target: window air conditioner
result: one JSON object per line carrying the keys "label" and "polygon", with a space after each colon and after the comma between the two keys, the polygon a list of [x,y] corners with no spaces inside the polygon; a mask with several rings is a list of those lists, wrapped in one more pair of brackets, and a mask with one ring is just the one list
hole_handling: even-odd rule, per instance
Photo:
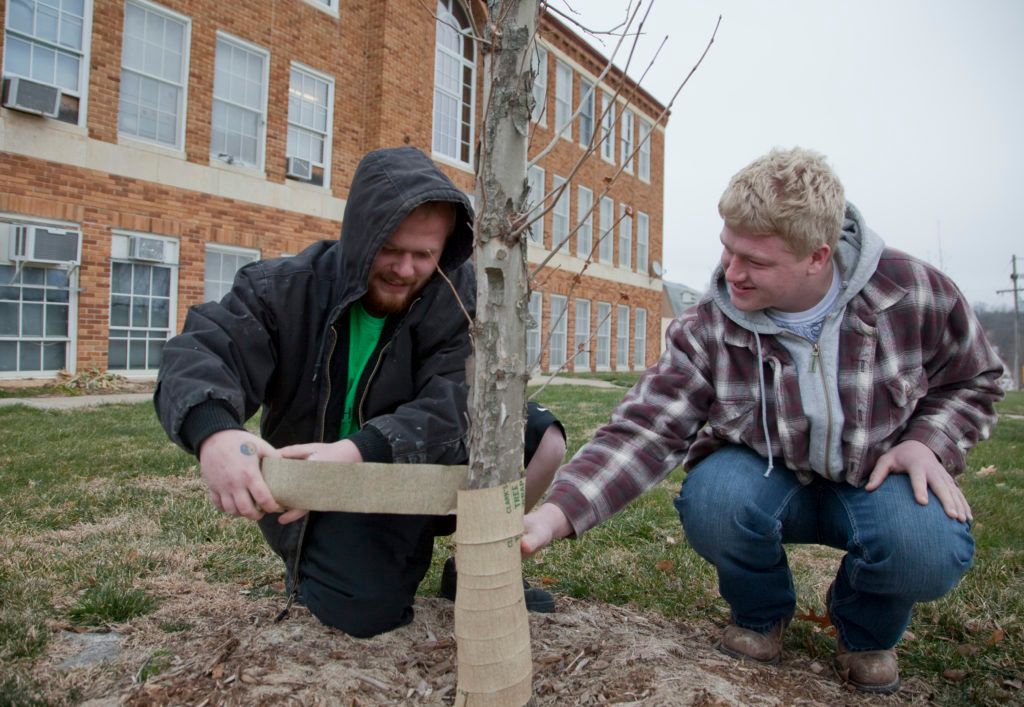
{"label": "window air conditioner", "polygon": [[295,157],[287,157],[287,176],[307,181],[312,178],[312,164],[310,160],[303,159]]}
{"label": "window air conditioner", "polygon": [[9,77],[4,80],[4,87],[3,106],[24,112],[56,118],[59,112],[61,92],[59,87],[34,81],[20,77]]}
{"label": "window air conditioner", "polygon": [[13,233],[14,237],[10,241],[10,260],[34,263],[52,263],[56,264],[77,263],[78,259],[80,234],[76,232],[55,230],[38,226],[15,226]]}
{"label": "window air conditioner", "polygon": [[129,257],[133,259],[158,262],[163,262],[165,259],[165,241],[155,238],[150,238],[142,236],[131,236],[129,243]]}

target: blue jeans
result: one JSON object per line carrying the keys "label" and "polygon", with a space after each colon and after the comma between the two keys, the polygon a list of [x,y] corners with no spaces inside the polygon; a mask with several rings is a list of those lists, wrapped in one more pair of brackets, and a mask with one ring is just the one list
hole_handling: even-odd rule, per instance
{"label": "blue jeans", "polygon": [[934,495],[924,507],[915,502],[908,476],[893,473],[873,492],[816,476],[810,485],[802,485],[791,470],[777,464],[769,477],[765,479],[766,460],[745,446],[728,446],[708,456],[687,474],[675,504],[691,546],[717,569],[720,593],[731,607],[733,623],[758,632],[767,632],[775,623],[794,614],[797,599],[783,544],[823,544],[846,551],[832,588],[829,613],[844,645],[851,650],[888,649],[897,643],[910,620],[913,604],[941,597],[954,587],[972,563],[974,544],[968,525],[947,517]]}

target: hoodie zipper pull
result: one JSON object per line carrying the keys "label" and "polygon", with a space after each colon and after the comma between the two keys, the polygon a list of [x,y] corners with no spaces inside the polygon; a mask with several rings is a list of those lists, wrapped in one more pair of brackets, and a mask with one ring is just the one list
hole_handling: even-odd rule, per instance
{"label": "hoodie zipper pull", "polygon": [[810,372],[812,373],[816,371],[820,351],[819,346],[816,342],[812,349],[811,359],[810,364]]}

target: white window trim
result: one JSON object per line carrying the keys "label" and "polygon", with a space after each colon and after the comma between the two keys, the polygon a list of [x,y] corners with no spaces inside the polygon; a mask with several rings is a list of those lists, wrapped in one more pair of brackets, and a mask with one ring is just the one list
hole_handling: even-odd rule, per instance
{"label": "white window trim", "polygon": [[[568,359],[567,355],[568,343],[568,297],[563,295],[551,295],[551,324],[549,338],[549,352],[548,371],[552,372],[564,368]],[[561,330],[562,340],[561,360],[556,364],[555,358],[552,354],[555,350],[555,330]],[[555,315],[556,311],[555,302],[562,301],[562,316],[556,320]]]}
{"label": "white window trim", "polygon": [[208,242],[204,244],[203,277],[204,296],[203,302],[210,301],[205,299],[206,276],[205,265],[205,256],[209,251],[230,255],[237,255],[254,256],[255,260],[261,259],[261,254],[259,249],[222,244],[214,242]]}
{"label": "white window trim", "polygon": [[[479,59],[477,49],[474,44],[474,56],[472,80],[470,90],[470,126],[468,161],[464,161],[459,158],[444,154],[436,150],[433,137],[434,131],[433,124],[437,91],[437,86],[432,86],[431,123],[431,156],[436,161],[444,163],[470,173],[475,173],[474,156],[476,112],[477,63]],[[467,41],[473,42],[472,14],[467,7],[458,0],[447,0],[452,5],[459,4],[465,15],[470,26],[465,30],[460,30],[460,33],[468,31],[464,36]],[[436,32],[439,19],[435,23],[434,50],[433,55],[436,73],[437,54],[439,50]],[[456,153],[461,151],[461,117],[460,127]],[[468,63],[463,57],[459,56],[460,67]],[[459,100],[460,109],[462,105],[461,95]],[[434,73],[430,80],[434,81]]]}
{"label": "white window trim", "polygon": [[[616,242],[615,215],[614,200],[608,196],[603,196],[600,201],[599,212],[599,232],[598,237],[602,239],[598,247],[598,262],[610,267],[614,265]],[[604,206],[607,202],[609,206],[608,213],[608,224],[604,223]]]}
{"label": "white window trim", "polygon": [[[582,147],[587,147],[593,139],[594,135],[597,130],[596,120],[598,116],[596,114],[596,87],[594,83],[581,75],[579,80],[581,97],[580,101],[579,116],[580,127],[584,118],[585,112],[584,106],[589,103],[591,126],[591,135],[590,140],[584,141],[582,127],[579,128],[579,142]],[[589,85],[589,91],[586,90]]]}
{"label": "white window trim", "polygon": [[[630,314],[628,305],[620,305],[616,305],[615,316],[615,341],[616,347],[614,359],[615,370],[631,370],[630,357]],[[623,326],[622,315],[625,311],[625,332],[624,336],[619,336]],[[624,339],[626,347],[624,351],[620,348],[619,344]]]}
{"label": "white window trim", "polygon": [[[528,218],[534,218],[543,208],[542,200],[545,194],[546,172],[544,168],[538,165],[534,165],[528,168],[528,181],[530,171],[536,171],[539,175],[540,182],[539,193],[535,194],[531,193],[528,197],[528,203],[533,205],[528,212]],[[546,217],[542,216],[532,224],[531,229],[535,235],[528,235],[528,240],[535,245],[546,249],[544,223]],[[529,201],[533,198],[537,199],[534,201]]]}
{"label": "white window trim", "polygon": [[[526,364],[528,373],[540,368],[543,352],[542,348],[543,342],[543,323],[544,301],[543,293],[539,291],[532,291],[530,294],[530,303],[536,298],[539,303],[535,317],[537,345],[537,357],[535,362],[531,364],[529,358],[529,352],[527,349]],[[529,328],[526,333],[529,337]]]}
{"label": "white window trim", "polygon": [[[269,72],[271,57],[270,51],[264,48],[225,32],[217,30],[214,46],[214,72],[216,72],[216,45],[222,40],[235,44],[249,51],[262,54],[264,59],[262,82],[263,92],[263,104],[261,109],[259,142],[260,146],[259,164],[255,166],[240,162],[227,163],[219,158],[210,149],[210,158],[211,164],[229,164],[229,166],[249,172],[254,171],[265,174],[266,164],[269,87]],[[211,140],[213,131],[212,118],[212,104],[218,100],[211,91],[211,109],[210,122]]]}
{"label": "white window trim", "polygon": [[[294,69],[308,74],[327,83],[328,88],[327,95],[327,123],[325,135],[324,156],[324,166],[323,185],[310,185],[319,189],[330,190],[334,127],[333,123],[335,95],[335,83],[334,78],[307,65],[293,60],[290,65],[290,69]],[[286,161],[288,156],[287,151],[287,134],[286,132],[285,141]],[[286,131],[291,124],[286,114]],[[290,89],[290,74],[289,70],[289,91]]]}
{"label": "white window trim", "polygon": [[630,174],[634,174],[634,161],[632,153],[635,148],[635,130],[634,125],[635,121],[634,112],[628,108],[624,108],[622,112],[620,130],[620,142],[621,150],[620,161],[622,162],[624,171]]}
{"label": "white window trim", "polygon": [[534,57],[536,57],[538,64],[534,85],[531,89],[531,93],[536,93],[535,86],[542,86],[542,94],[541,101],[536,104],[531,114],[531,120],[541,126],[546,128],[547,122],[547,102],[548,92],[547,88],[548,78],[548,57],[549,53],[546,48],[535,42],[533,52],[531,55],[531,65]]}
{"label": "white window trim", "polygon": [[[573,120],[574,72],[572,66],[560,59],[556,59],[555,86],[555,114],[553,122],[554,128],[558,133],[558,137],[571,141],[573,137]],[[563,86],[559,76],[567,75],[559,70],[563,68],[567,71],[568,95],[567,100],[560,100],[560,90]],[[559,125],[558,117],[560,101],[564,105],[566,113],[565,123]]]}
{"label": "white window trim", "polygon": [[[646,359],[647,313],[647,309],[637,307],[634,311],[633,316],[634,321],[633,332],[633,359],[632,364],[633,370],[643,370],[646,366]],[[639,351],[641,343],[643,348],[643,352]],[[642,332],[640,325],[641,321],[643,323]]]}
{"label": "white window trim", "polygon": [[[588,299],[577,297],[574,301],[574,323],[573,356],[572,362],[574,371],[591,371],[591,345],[590,328],[592,316],[592,302]],[[586,316],[586,325],[585,330],[581,330],[581,308],[585,304]],[[582,343],[582,351],[579,349]]]}
{"label": "white window trim", "polygon": [[[93,13],[93,0],[83,0],[83,25],[82,52],[79,68],[79,87],[78,96],[79,100],[78,121],[75,126],[83,129],[87,128],[89,83],[89,68],[91,64],[91,44]],[[8,30],[10,11],[9,7],[4,7],[5,19],[4,27],[5,41],[5,47],[0,53],[0,60],[6,59],[6,34]],[[4,65],[0,76],[22,76],[11,72]],[[30,76],[23,77],[31,80]],[[69,122],[64,125],[71,125]]]}
{"label": "white window trim", "polygon": [[[645,275],[649,275],[650,263],[650,221],[649,216],[646,212],[636,211],[635,228],[636,254],[636,260],[635,267],[637,272]],[[643,243],[643,262],[641,259],[641,242]],[[643,234],[643,239],[641,240],[641,234]],[[643,228],[640,227],[643,222]]]}
{"label": "white window trim", "polygon": [[326,0],[326,3],[322,0],[303,0],[303,1],[328,15],[339,19],[339,0]]}
{"label": "white window trim", "polygon": [[640,145],[637,157],[638,164],[637,169],[638,176],[641,181],[649,184],[651,179],[651,174],[652,144],[654,128],[652,123],[642,116],[639,120],[638,138]]}
{"label": "white window trim", "polygon": [[[620,204],[619,235],[617,252],[618,256],[618,267],[623,269],[630,270],[633,268],[633,219],[627,212],[627,204]],[[628,238],[625,237],[628,231]]]}
{"label": "white window trim", "polygon": [[[552,216],[552,241],[551,250],[568,254],[571,252],[571,235],[573,229],[571,219],[571,186],[564,177],[554,174],[552,182],[552,193],[557,193],[561,187],[565,187],[555,199],[551,210]],[[556,227],[556,217],[561,219],[564,215],[565,234],[558,234]]]}
{"label": "white window trim", "polygon": [[[129,237],[135,236],[159,240],[176,245],[177,250],[175,262],[150,262],[129,257],[111,256],[108,274],[112,274],[114,262],[166,267],[170,269],[170,289],[169,300],[168,341],[178,332],[177,314],[180,256],[180,242],[177,238],[139,231],[113,229],[111,235]],[[119,368],[109,368],[108,358],[108,369],[126,377],[141,377],[148,378],[154,376],[158,372],[158,368],[141,369]],[[111,286],[108,282],[107,292],[108,354],[109,352],[109,331],[113,328],[124,328],[131,330],[132,326],[124,327],[113,327],[111,320]]]}
{"label": "white window trim", "polygon": [[[60,230],[76,231],[79,235],[79,262],[69,268],[68,337],[68,345],[66,361],[66,370],[73,375],[77,370],[78,317],[82,230],[79,224],[74,222],[45,220],[9,212],[0,212],[0,221],[14,225],[38,226]],[[36,379],[46,374],[39,371],[15,372],[0,372],[0,380]]]}
{"label": "white window trim", "polygon": [[[613,315],[614,310],[610,302],[597,301],[596,305],[595,332],[595,350],[594,371],[607,371],[611,370],[612,331]],[[600,357],[601,332],[602,326],[607,327],[607,363],[601,364]],[[602,306],[606,307],[608,311],[606,317],[601,317],[601,310]]]}
{"label": "white window trim", "polygon": [[[166,15],[184,24],[182,62],[183,83],[181,87],[181,102],[179,120],[176,139],[179,146],[171,146],[139,136],[122,133],[119,126],[120,116],[120,100],[118,104],[118,141],[126,141],[168,152],[181,157],[185,157],[185,146],[188,109],[188,95],[190,64],[191,32],[191,17],[181,14],[149,0],[126,0],[125,5],[129,3],[135,4],[153,12]],[[121,72],[125,70],[123,62],[123,54],[124,34],[122,29],[121,43],[122,47]]]}
{"label": "white window trim", "polygon": [[[593,224],[593,191],[581,184],[577,189],[577,222],[579,226],[576,233],[577,249],[577,256],[583,259],[589,258],[594,245]],[[590,206],[585,211],[582,205],[585,201],[582,197],[584,193],[588,194]],[[589,241],[588,247],[584,248],[584,235]]]}
{"label": "white window trim", "polygon": [[600,149],[601,157],[605,161],[615,165],[616,141],[615,135],[616,115],[616,106],[612,94],[602,91],[601,113],[602,117],[601,123],[602,139]]}

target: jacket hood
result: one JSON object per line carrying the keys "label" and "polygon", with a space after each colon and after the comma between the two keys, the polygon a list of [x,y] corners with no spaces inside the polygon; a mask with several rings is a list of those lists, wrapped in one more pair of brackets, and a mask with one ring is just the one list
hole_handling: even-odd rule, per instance
{"label": "jacket hood", "polygon": [[[866,226],[858,209],[851,203],[847,201],[841,236],[836,247],[834,257],[840,272],[842,290],[833,309],[844,307],[867,283],[875,271],[885,246],[880,236]],[[710,294],[715,303],[727,317],[745,329],[758,334],[774,334],[781,330],[763,311],[745,312],[738,309],[731,302],[722,266],[718,264],[712,276]]]}
{"label": "jacket hood", "polygon": [[421,150],[411,147],[379,149],[369,153],[360,161],[353,178],[345,208],[340,238],[340,282],[346,283],[353,300],[365,294],[370,266],[383,244],[403,219],[418,206],[428,201],[446,201],[456,205],[456,223],[439,261],[440,269],[450,273],[468,259],[473,250],[473,210],[468,197]]}

